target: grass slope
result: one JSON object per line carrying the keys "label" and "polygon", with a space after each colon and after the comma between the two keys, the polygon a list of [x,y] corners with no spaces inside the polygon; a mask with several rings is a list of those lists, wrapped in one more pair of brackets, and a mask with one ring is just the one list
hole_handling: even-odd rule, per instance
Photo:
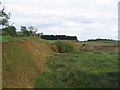
{"label": "grass slope", "polygon": [[44,66],[43,66],[46,61],[46,57],[52,54],[53,52],[43,41],[38,38],[34,37],[21,37],[21,38],[6,36],[7,37],[3,37],[3,42],[2,49],[3,47],[2,58],[3,58],[2,61],[3,81],[2,80],[3,86],[3,88],[31,88],[33,87],[33,83],[34,79],[38,73],[39,74],[41,72],[45,71],[45,70]]}

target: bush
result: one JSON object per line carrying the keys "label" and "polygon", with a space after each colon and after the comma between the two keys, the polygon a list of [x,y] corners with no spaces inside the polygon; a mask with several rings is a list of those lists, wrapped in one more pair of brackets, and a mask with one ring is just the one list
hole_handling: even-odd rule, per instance
{"label": "bush", "polygon": [[71,52],[75,50],[75,43],[70,41],[58,41],[54,44],[58,47],[58,51],[61,53],[66,53]]}

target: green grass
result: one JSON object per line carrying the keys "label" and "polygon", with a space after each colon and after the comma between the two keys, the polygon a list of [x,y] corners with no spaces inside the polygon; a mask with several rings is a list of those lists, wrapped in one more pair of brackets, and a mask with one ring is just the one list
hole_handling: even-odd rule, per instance
{"label": "green grass", "polygon": [[45,72],[40,74],[36,79],[34,86],[37,88],[37,87],[42,88],[114,88],[118,87],[118,54],[116,53],[101,51],[76,51],[78,52],[62,54],[60,53],[49,57],[47,62],[46,65],[50,70],[49,72]]}
{"label": "green grass", "polygon": [[[36,41],[41,42],[48,44],[54,44],[58,41],[56,40],[47,40],[36,37],[32,36],[26,37],[18,37],[6,36],[2,36],[0,39],[1,41],[2,39],[2,43],[7,43],[13,41],[23,41],[33,39]],[[62,41],[62,40],[61,39],[61,41]]]}
{"label": "green grass", "polygon": [[5,43],[11,42],[14,41],[19,41],[20,42],[33,39],[34,40],[40,42],[42,42],[48,44],[54,44],[59,41],[63,41],[62,42],[66,40],[47,40],[36,37],[32,36],[24,37],[14,37],[7,35],[9,36],[1,36],[0,38],[0,42]]}
{"label": "green grass", "polygon": [[[114,88],[118,87],[118,55],[117,53],[101,51],[95,51],[85,50],[61,54],[63,53],[57,53],[47,58],[48,59],[45,65],[48,70],[47,71],[42,73],[40,73],[39,66],[36,65],[45,53],[50,52],[51,48],[44,47],[43,48],[42,43],[50,44],[54,44],[58,41],[56,40],[45,40],[35,37],[18,37],[4,36],[2,37],[2,41],[3,43],[7,43],[9,44],[5,44],[3,51],[3,77],[4,75],[3,87],[26,87],[24,83],[28,84],[28,82],[29,81],[30,85],[35,87],[36,88],[103,88]],[[21,42],[27,40],[29,41],[34,40],[31,43],[29,42],[31,47],[29,48],[23,44],[17,43],[10,43],[8,42],[15,41]],[[41,51],[42,54],[37,54],[37,56],[33,57],[35,51]],[[37,42],[34,44],[33,42]],[[31,48],[32,46],[32,50],[31,52]],[[23,80],[29,80],[25,81]]]}
{"label": "green grass", "polygon": [[18,37],[6,36],[2,36],[2,43],[7,43],[13,41],[25,41],[25,39],[29,38],[27,37]]}
{"label": "green grass", "polygon": [[50,44],[54,44],[59,40],[49,40],[41,39],[41,41],[45,42],[44,43]]}

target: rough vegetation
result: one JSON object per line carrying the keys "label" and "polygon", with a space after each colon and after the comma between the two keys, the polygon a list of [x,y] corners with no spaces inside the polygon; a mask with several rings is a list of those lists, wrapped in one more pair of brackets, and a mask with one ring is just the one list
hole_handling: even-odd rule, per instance
{"label": "rough vegetation", "polygon": [[[76,51],[75,49],[72,49],[75,44],[72,44],[76,42],[64,41],[53,41],[43,40],[39,38],[35,37],[18,37],[4,36],[3,39],[3,47],[2,45],[3,51],[3,69],[2,67],[3,73],[3,88],[117,88],[118,86],[118,53],[116,52],[110,51],[88,50],[85,49]],[[54,51],[58,48],[59,52],[53,52],[54,49]],[[63,47],[62,46],[70,49],[60,49]],[[57,42],[60,46],[61,48],[57,47]],[[63,51],[60,52],[60,50],[63,50]]]}
{"label": "rough vegetation", "polygon": [[118,88],[118,56],[116,53],[112,53],[103,51],[81,51],[77,52],[64,54],[56,54],[48,58],[46,65],[50,70],[51,71],[41,73],[36,79],[35,86],[35,87],[44,88],[48,87],[49,88]]}
{"label": "rough vegetation", "polygon": [[58,47],[58,51],[61,53],[66,53],[74,51],[76,46],[75,47],[75,43],[70,41],[58,41],[54,44]]}

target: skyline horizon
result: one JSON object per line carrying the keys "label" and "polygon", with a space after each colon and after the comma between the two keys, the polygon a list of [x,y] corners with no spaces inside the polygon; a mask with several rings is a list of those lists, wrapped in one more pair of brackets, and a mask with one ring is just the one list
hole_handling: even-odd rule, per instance
{"label": "skyline horizon", "polygon": [[109,0],[109,4],[108,5],[108,0],[104,1],[98,0],[99,1],[94,0],[86,1],[88,0],[83,1],[79,0],[63,0],[65,1],[57,0],[58,1],[52,0],[44,0],[46,1],[38,0],[28,0],[24,1],[22,0],[17,2],[16,0],[2,0],[2,6],[5,6],[6,11],[11,13],[10,23],[15,22],[14,25],[17,29],[17,31],[19,31],[21,26],[27,26],[25,27],[33,26],[38,29],[38,32],[41,33],[41,32],[46,34],[53,35],[51,34],[58,35],[64,35],[77,36],[78,38],[78,40],[85,40],[92,39],[103,38],[110,39],[119,40],[118,35],[118,18],[117,13],[118,15],[117,6],[118,2],[113,0]]}

